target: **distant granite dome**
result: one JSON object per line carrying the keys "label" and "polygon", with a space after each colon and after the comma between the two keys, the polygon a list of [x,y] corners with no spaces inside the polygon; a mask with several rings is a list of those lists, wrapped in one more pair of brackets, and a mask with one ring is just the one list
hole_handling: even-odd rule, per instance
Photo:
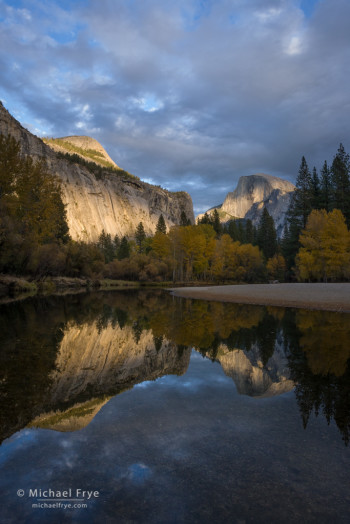
{"label": "distant granite dome", "polygon": [[266,207],[269,213],[274,219],[277,232],[280,236],[282,233],[285,221],[285,216],[288,209],[291,197],[295,189],[293,184],[281,178],[262,173],[259,173],[248,176],[244,176],[240,177],[236,189],[232,192],[228,193],[222,205],[207,211],[211,213],[217,208],[221,222],[227,222],[232,219],[237,218],[251,219],[254,225],[258,225],[263,208]]}

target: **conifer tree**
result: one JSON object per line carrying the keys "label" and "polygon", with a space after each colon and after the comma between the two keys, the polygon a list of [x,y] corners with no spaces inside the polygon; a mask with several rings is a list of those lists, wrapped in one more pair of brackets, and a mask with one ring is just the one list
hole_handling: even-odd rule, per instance
{"label": "conifer tree", "polygon": [[140,222],[137,227],[135,237],[136,244],[138,249],[139,253],[142,253],[143,251],[143,244],[146,238],[146,236],[143,224],[144,223]]}
{"label": "conifer tree", "polygon": [[230,220],[230,221],[227,228],[228,235],[229,234],[233,241],[238,241],[238,238],[239,234],[237,225],[236,220]]}
{"label": "conifer tree", "polygon": [[325,209],[327,212],[331,210],[331,175],[330,170],[328,166],[327,161],[325,161],[322,168],[321,173],[320,190],[319,209]]}
{"label": "conifer tree", "polygon": [[255,244],[255,229],[251,220],[249,219],[248,218],[246,222],[245,233],[245,239],[246,243]]}
{"label": "conifer tree", "polygon": [[311,213],[313,207],[314,197],[314,189],[312,177],[305,158],[303,155],[301,162],[296,183],[296,188],[292,196],[287,215],[288,227],[286,231],[287,236],[285,237],[283,255],[287,262],[288,269],[291,269],[294,263],[295,257],[300,247],[299,238],[301,230],[305,228],[309,214]]}
{"label": "conifer tree", "polygon": [[259,226],[257,232],[257,245],[262,251],[266,259],[272,258],[276,254],[277,248],[277,238],[276,231],[273,218],[271,216],[268,212],[266,207],[264,207]]}
{"label": "conifer tree", "polygon": [[241,243],[245,243],[245,231],[243,223],[243,220],[239,219],[238,222],[238,241]]}
{"label": "conifer tree", "polygon": [[118,261],[129,257],[130,255],[130,245],[126,237],[124,235],[121,240],[120,244],[117,254]]}
{"label": "conifer tree", "polygon": [[332,207],[340,210],[345,217],[348,225],[350,225],[350,185],[349,170],[350,166],[349,155],[346,153],[342,144],[341,143],[332,163],[331,170],[332,192]]}
{"label": "conifer tree", "polygon": [[156,228],[156,232],[166,234],[166,226],[164,218],[162,214],[159,217],[158,222]]}
{"label": "conifer tree", "polygon": [[104,230],[105,229],[103,229],[98,239],[98,240],[97,244],[104,257],[105,262],[108,263],[112,261],[115,257],[115,247],[110,234],[106,234]]}
{"label": "conifer tree", "polygon": [[309,170],[305,157],[303,155],[296,183],[296,188],[293,194],[290,207],[288,213],[289,218],[296,222],[301,228],[305,228],[307,221],[307,219],[312,209],[314,196],[314,189],[312,177]]}
{"label": "conifer tree", "polygon": [[212,218],[212,224],[215,231],[218,237],[219,237],[222,235],[223,229],[220,220],[219,214],[216,208],[214,210]]}
{"label": "conifer tree", "polygon": [[184,210],[181,211],[180,220],[180,225],[182,226],[186,226],[191,225],[191,223],[186,214]]}
{"label": "conifer tree", "polygon": [[316,167],[313,168],[312,179],[313,198],[312,201],[312,209],[319,209],[320,205],[320,182],[316,168]]}
{"label": "conifer tree", "polygon": [[120,240],[118,235],[116,234],[113,240],[115,252],[117,252],[119,248],[120,244]]}

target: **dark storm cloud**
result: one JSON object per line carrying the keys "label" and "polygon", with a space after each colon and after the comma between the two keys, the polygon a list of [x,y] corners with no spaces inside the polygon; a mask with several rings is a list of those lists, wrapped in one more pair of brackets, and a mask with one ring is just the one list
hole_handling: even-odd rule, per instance
{"label": "dark storm cloud", "polygon": [[346,0],[299,1],[295,0],[223,0],[219,1],[199,0],[128,0],[89,2],[14,2],[0,0],[0,53],[2,98],[10,111],[34,132],[56,136],[72,134],[90,134],[100,141],[119,165],[139,176],[173,190],[186,189],[192,195],[196,209],[204,209],[222,201],[227,191],[234,189],[239,176],[261,171],[295,179],[301,156],[305,155],[310,164],[320,166],[325,159],[331,160],[341,140],[349,150],[349,106],[348,95],[350,50],[347,23],[350,17],[350,3]]}

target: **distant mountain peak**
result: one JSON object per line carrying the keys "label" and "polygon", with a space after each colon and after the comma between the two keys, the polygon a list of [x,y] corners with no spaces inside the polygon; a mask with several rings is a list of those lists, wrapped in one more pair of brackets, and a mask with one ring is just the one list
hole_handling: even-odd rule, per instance
{"label": "distant mountain peak", "polygon": [[261,214],[265,206],[274,219],[277,231],[280,237],[284,226],[285,217],[290,201],[291,196],[295,190],[295,186],[290,182],[278,177],[263,173],[258,173],[240,177],[237,186],[233,191],[228,193],[222,205],[218,206],[207,211],[209,215],[217,208],[221,222],[227,222],[236,218],[240,218],[251,219],[254,225],[257,226],[260,220]]}

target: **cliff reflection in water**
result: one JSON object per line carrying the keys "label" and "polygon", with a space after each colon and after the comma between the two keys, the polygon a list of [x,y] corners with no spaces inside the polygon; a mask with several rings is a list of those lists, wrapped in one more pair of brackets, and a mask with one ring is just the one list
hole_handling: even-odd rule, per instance
{"label": "cliff reflection in water", "polygon": [[305,428],[312,413],[324,415],[328,421],[334,419],[346,444],[349,439],[350,412],[349,363],[350,315],[342,314],[196,301],[176,298],[161,290],[143,290],[33,299],[0,307],[1,367],[1,426],[3,439],[27,425],[65,431],[80,429],[87,425],[109,398],[143,381],[152,380],[167,374],[181,375],[187,371],[192,347],[205,357],[220,362],[225,374],[234,380],[238,393],[257,397],[267,397],[290,391],[296,383],[295,393]]}

